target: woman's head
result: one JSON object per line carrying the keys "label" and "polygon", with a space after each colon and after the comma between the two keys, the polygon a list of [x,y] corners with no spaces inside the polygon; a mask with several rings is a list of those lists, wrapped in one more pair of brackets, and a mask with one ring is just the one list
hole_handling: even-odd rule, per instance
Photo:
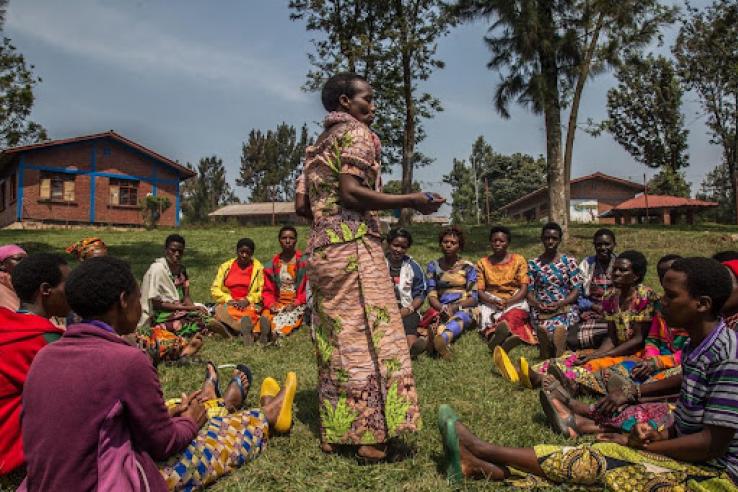
{"label": "woman's head", "polygon": [[17,264],[28,256],[25,250],[14,244],[7,244],[9,245],[0,246],[0,270],[5,272],[11,274]]}
{"label": "woman's head", "polygon": [[607,228],[603,228],[596,231],[593,237],[593,243],[597,258],[602,261],[609,261],[613,253],[616,243],[614,232]]}
{"label": "woman's head", "polygon": [[548,222],[541,228],[541,241],[545,251],[550,253],[554,253],[557,251],[563,236],[563,232],[561,227],[558,223],[552,222]]}
{"label": "woman's head", "polygon": [[338,111],[347,113],[367,125],[371,125],[374,119],[375,107],[373,100],[373,90],[369,83],[361,76],[354,73],[345,72],[334,75],[327,80],[322,89],[321,98],[324,108],[328,111]]}
{"label": "woman's head", "polygon": [[456,226],[450,226],[450,227],[443,228],[439,234],[439,244],[444,255],[452,255],[457,254],[463,250],[465,242],[464,233],[462,229]]}
{"label": "woman's head", "polygon": [[81,264],[70,274],[66,284],[65,291],[69,304],[76,314],[85,319],[104,321],[113,327],[118,334],[123,335],[130,334],[135,330],[141,315],[140,292],[138,285],[127,262],[110,256],[91,258]]}
{"label": "woman's head", "polygon": [[253,256],[255,252],[255,244],[253,240],[249,238],[241,238],[237,243],[236,248],[237,260],[240,264],[245,265],[250,264],[253,260]]}
{"label": "woman's head", "polygon": [[284,253],[292,254],[295,250],[298,236],[296,228],[290,225],[287,225],[282,227],[279,231],[278,236],[279,243],[281,248]]}
{"label": "woman's head", "polygon": [[614,263],[612,273],[612,279],[614,286],[623,289],[629,288],[641,283],[645,277],[647,270],[647,261],[644,255],[637,251],[631,250],[627,250],[618,255]]}
{"label": "woman's head", "polygon": [[715,319],[721,311],[732,290],[731,278],[725,266],[712,259],[697,257],[680,259],[674,262],[666,274],[664,280],[664,293],[661,302],[666,322],[670,326],[679,326],[688,330],[695,326],[700,326],[700,322],[706,318]]}
{"label": "woman's head", "polygon": [[67,253],[75,255],[80,262],[92,257],[106,256],[108,251],[106,245],[101,238],[93,237],[89,237],[81,240],[69,246],[66,250]]}
{"label": "woman's head", "polygon": [[64,293],[65,283],[70,271],[65,259],[58,255],[45,253],[39,253],[27,257],[16,266],[12,273],[11,281],[14,289],[19,298],[24,304],[35,305],[43,308],[45,315],[49,317],[54,316],[64,317],[69,313],[69,306]]}
{"label": "woman's head", "polygon": [[413,245],[413,239],[411,234],[406,228],[392,228],[387,236],[388,248],[388,254],[391,260],[397,262],[401,261],[407,253],[407,250]]}
{"label": "woman's head", "polygon": [[682,258],[680,255],[671,253],[663,256],[658,260],[657,267],[657,275],[658,273],[660,283],[663,283],[664,276],[673,263],[677,260]]}
{"label": "woman's head", "polygon": [[495,254],[505,254],[509,246],[511,239],[511,232],[509,228],[501,225],[495,225],[490,229],[489,238],[491,251]]}
{"label": "woman's head", "polygon": [[731,278],[732,288],[731,294],[723,306],[723,312],[727,317],[738,313],[738,259],[733,259],[731,260],[723,261],[722,263],[729,272]]}
{"label": "woman's head", "polygon": [[179,265],[184,254],[185,246],[185,240],[180,234],[170,234],[165,241],[165,258],[170,265],[177,266]]}

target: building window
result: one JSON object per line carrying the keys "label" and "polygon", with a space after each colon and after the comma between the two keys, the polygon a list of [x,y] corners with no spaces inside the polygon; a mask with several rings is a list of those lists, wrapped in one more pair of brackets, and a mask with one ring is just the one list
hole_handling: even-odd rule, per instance
{"label": "building window", "polygon": [[138,206],[138,193],[139,181],[135,180],[119,179],[110,178],[110,204],[120,206]]}
{"label": "building window", "polygon": [[14,173],[10,176],[9,181],[9,187],[10,203],[12,203],[16,202],[17,198],[17,178],[15,173]]}
{"label": "building window", "polygon": [[41,200],[46,200],[58,202],[75,202],[75,174],[44,172],[42,170],[40,178],[40,196]]}

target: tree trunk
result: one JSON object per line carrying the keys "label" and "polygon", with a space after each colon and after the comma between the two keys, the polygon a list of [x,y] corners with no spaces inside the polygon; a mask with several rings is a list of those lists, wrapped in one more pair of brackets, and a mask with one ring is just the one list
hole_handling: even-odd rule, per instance
{"label": "tree trunk", "polygon": [[[573,148],[577,126],[578,116],[582,93],[587,80],[599,37],[604,21],[604,15],[600,14],[598,18],[583,60],[580,66],[569,116],[566,137],[564,161],[566,204],[570,203],[571,198],[570,193],[571,169],[573,154]],[[567,223],[569,219],[569,207],[567,207]]]}
{"label": "tree trunk", "polygon": [[[409,36],[408,21],[401,0],[397,0],[395,4],[396,14],[399,20],[401,61],[403,80],[403,96],[405,104],[405,116],[403,136],[402,157],[401,163],[402,169],[401,189],[403,194],[413,193],[414,150],[415,144],[415,109],[413,97],[411,58],[412,58]],[[400,225],[405,226],[411,224],[414,211],[406,208],[402,209],[399,221]]]}

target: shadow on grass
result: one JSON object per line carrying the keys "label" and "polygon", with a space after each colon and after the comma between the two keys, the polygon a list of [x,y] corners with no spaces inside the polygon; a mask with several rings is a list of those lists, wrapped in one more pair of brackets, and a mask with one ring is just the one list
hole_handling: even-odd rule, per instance
{"label": "shadow on grass", "polygon": [[319,415],[319,405],[317,391],[314,389],[304,389],[298,391],[295,397],[295,404],[297,408],[296,418],[301,422],[306,425],[312,434],[319,440],[320,436]]}

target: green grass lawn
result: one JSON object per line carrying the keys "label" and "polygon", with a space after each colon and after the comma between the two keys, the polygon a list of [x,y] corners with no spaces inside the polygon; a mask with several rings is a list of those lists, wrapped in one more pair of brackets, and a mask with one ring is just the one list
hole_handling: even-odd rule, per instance
{"label": "green grass lawn", "polygon": [[[546,426],[535,392],[522,390],[507,384],[495,373],[486,347],[475,333],[467,333],[454,346],[454,359],[451,363],[422,358],[413,364],[424,421],[423,430],[407,438],[404,460],[376,465],[360,465],[350,453],[326,457],[318,448],[318,405],[315,391],[317,371],[309,334],[304,330],[290,338],[279,348],[244,347],[238,342],[208,338],[201,355],[218,363],[246,363],[253,368],[256,388],[250,394],[248,404],[256,405],[260,381],[268,375],[281,379],[289,369],[298,372],[299,384],[295,405],[295,425],[290,435],[275,437],[262,457],[218,482],[211,490],[218,491],[273,490],[448,490],[442,471],[442,450],[435,424],[435,412],[440,403],[451,403],[473,431],[485,439],[508,446],[528,446],[540,442],[565,443]],[[219,264],[232,256],[238,239],[247,235],[256,241],[256,258],[266,262],[277,250],[276,228],[268,227],[225,227],[218,228],[180,229],[188,242],[184,260],[190,275],[193,299],[209,303],[209,287]],[[639,249],[649,260],[648,284],[657,288],[655,262],[663,254],[674,252],[684,255],[710,255],[717,251],[738,248],[733,236],[735,227],[690,227],[616,227],[618,250]],[[91,235],[103,237],[111,254],[128,260],[139,280],[153,259],[162,255],[164,238],[171,230],[145,231],[102,231],[72,230],[22,231],[0,231],[0,244],[16,242],[31,252],[60,251],[77,239]],[[176,396],[200,386],[204,371],[201,367],[160,367],[160,376],[166,396]],[[410,253],[422,264],[438,256],[437,239],[438,228],[434,226],[414,226],[415,244]],[[529,257],[539,252],[538,227],[514,227],[511,250]],[[572,239],[564,249],[580,259],[591,252],[591,236],[597,227],[583,226],[573,228]],[[485,227],[471,227],[468,232],[465,257],[474,260],[486,254],[487,236]],[[500,486],[467,481],[468,489],[491,490]],[[537,351],[525,348],[523,352],[532,358]],[[306,231],[300,230],[300,244],[304,244]]]}

